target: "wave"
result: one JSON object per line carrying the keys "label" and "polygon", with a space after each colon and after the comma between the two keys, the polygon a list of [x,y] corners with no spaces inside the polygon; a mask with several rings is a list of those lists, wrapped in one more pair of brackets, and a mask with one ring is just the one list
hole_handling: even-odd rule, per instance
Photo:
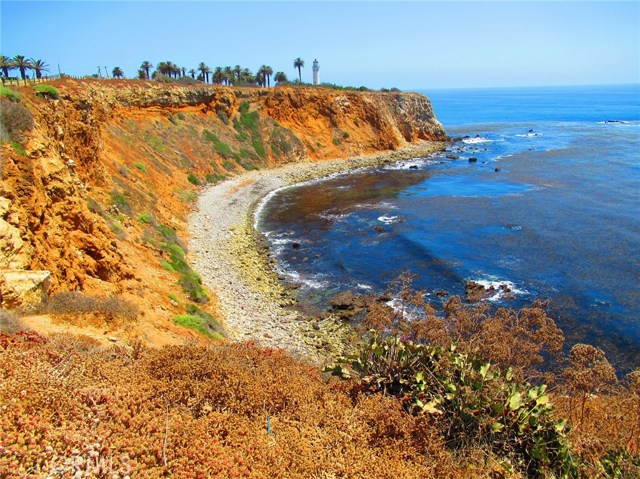
{"label": "wave", "polygon": [[398,216],[390,216],[385,215],[378,217],[377,220],[387,225],[395,223],[400,222],[402,221],[400,217]]}
{"label": "wave", "polygon": [[527,290],[519,288],[514,282],[507,280],[502,280],[495,276],[486,276],[483,278],[470,278],[467,280],[480,284],[486,289],[487,296],[482,300],[492,302],[497,302],[506,299],[509,295],[514,296],[520,296],[530,294]]}
{"label": "wave", "polygon": [[473,138],[465,138],[461,141],[466,144],[477,144],[484,143],[492,142],[496,141],[491,139],[484,137],[477,136]]}

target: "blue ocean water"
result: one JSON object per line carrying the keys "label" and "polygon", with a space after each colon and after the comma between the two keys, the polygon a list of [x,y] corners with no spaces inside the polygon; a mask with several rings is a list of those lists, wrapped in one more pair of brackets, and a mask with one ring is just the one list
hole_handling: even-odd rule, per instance
{"label": "blue ocean water", "polygon": [[459,139],[449,145],[446,152],[385,167],[356,171],[284,190],[275,196],[262,211],[258,228],[268,236],[281,273],[300,285],[299,298],[304,307],[321,309],[329,298],[341,291],[379,292],[404,271],[415,273],[414,287],[425,290],[437,306],[437,290],[463,295],[467,279],[494,286],[509,285],[510,293],[497,292],[488,300],[497,306],[522,307],[537,299],[550,300],[550,312],[568,336],[568,344],[585,341],[603,348],[624,369],[640,365],[640,85],[627,86],[425,91],[448,134]]}

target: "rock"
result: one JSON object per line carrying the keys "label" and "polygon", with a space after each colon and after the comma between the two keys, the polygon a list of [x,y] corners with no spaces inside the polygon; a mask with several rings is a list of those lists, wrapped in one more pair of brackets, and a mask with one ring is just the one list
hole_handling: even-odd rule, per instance
{"label": "rock", "polygon": [[510,287],[506,284],[501,284],[499,287],[503,292],[508,293],[512,291]]}
{"label": "rock", "polygon": [[41,303],[47,296],[50,284],[50,279],[51,273],[48,271],[37,271],[10,269],[0,270],[0,298],[1,304],[4,309],[13,309],[24,306],[34,306]]}
{"label": "rock", "polygon": [[409,169],[416,170],[418,169],[418,166],[416,165],[411,165],[410,164]]}
{"label": "rock", "polygon": [[499,172],[500,170],[500,168],[495,168],[494,170],[495,172]]}
{"label": "rock", "polygon": [[459,159],[459,156],[455,154],[447,154],[446,157],[448,159],[455,160]]}
{"label": "rock", "polygon": [[443,290],[439,290],[435,293],[438,298],[441,298],[449,295],[449,293],[447,291]]}
{"label": "rock", "polygon": [[466,301],[471,302],[477,302],[483,299],[487,290],[484,286],[474,281],[467,281],[465,288],[465,297]]}
{"label": "rock", "polygon": [[477,158],[478,157],[470,157],[468,160],[469,163],[474,163],[478,161]]}
{"label": "rock", "polygon": [[292,248],[295,250],[301,249],[300,248],[301,244],[297,242],[293,242],[292,244]]}
{"label": "rock", "polygon": [[107,338],[109,339],[108,340],[111,342],[117,342],[118,340],[118,338],[111,336]]}
{"label": "rock", "polygon": [[375,231],[379,233],[385,232],[385,230],[382,226],[376,225],[374,228]]}
{"label": "rock", "polygon": [[335,310],[345,310],[353,307],[356,300],[356,295],[351,291],[345,291],[340,293],[330,300],[329,303]]}

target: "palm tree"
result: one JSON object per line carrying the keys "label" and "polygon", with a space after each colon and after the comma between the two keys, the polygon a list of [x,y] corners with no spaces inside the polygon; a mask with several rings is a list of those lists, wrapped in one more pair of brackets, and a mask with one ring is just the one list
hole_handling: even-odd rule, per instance
{"label": "palm tree", "polygon": [[177,65],[171,62],[170,61],[171,71],[171,76],[175,78],[177,78],[180,76],[181,70]]}
{"label": "palm tree", "polygon": [[233,85],[235,82],[234,83],[235,76],[233,72],[233,70],[230,66],[226,66],[223,70],[226,80],[226,84],[229,85],[229,84]]}
{"label": "palm tree", "polygon": [[235,76],[236,80],[236,82],[239,82],[241,77],[242,69],[240,65],[236,65],[232,70]]}
{"label": "palm tree", "polygon": [[124,74],[121,68],[117,66],[113,68],[112,73],[113,78],[121,78],[125,75]]}
{"label": "palm tree", "polygon": [[213,83],[218,84],[222,84],[224,80],[224,76],[223,71],[221,67],[216,67],[214,71],[212,81],[213,79]]}
{"label": "palm tree", "polygon": [[301,68],[304,67],[304,60],[303,60],[299,57],[294,60],[294,68],[297,68],[299,72],[299,79],[300,83],[302,83],[301,76]]}
{"label": "palm tree", "polygon": [[149,78],[148,73],[142,68],[140,68],[137,73],[138,75],[138,79],[143,80],[148,80]]}
{"label": "palm tree", "polygon": [[2,71],[5,78],[9,78],[9,71],[15,68],[16,68],[14,61],[10,58],[3,55],[0,55],[0,68]]}
{"label": "palm tree", "polygon": [[270,66],[266,66],[264,74],[265,74],[267,81],[267,87],[270,87],[270,78],[273,73],[273,70]]}
{"label": "palm tree", "polygon": [[198,67],[198,70],[201,71],[205,83],[209,83],[209,76],[210,70],[208,66],[203,62],[201,62]]}
{"label": "palm tree", "polygon": [[150,79],[150,75],[149,73],[151,68],[153,68],[153,65],[148,61],[143,61],[140,68],[146,73],[146,79]]}
{"label": "palm tree", "polygon": [[33,59],[29,60],[32,66],[32,68],[35,72],[37,80],[42,78],[42,73],[46,71],[50,71],[48,69],[49,65],[44,62],[44,61],[40,59],[36,60]]}
{"label": "palm tree", "polygon": [[288,82],[288,79],[285,73],[283,72],[276,72],[274,79],[278,84]]}
{"label": "palm tree", "polygon": [[195,80],[195,76],[196,70],[192,69],[191,68],[188,72],[193,80],[194,78]]}
{"label": "palm tree", "polygon": [[183,67],[181,69],[181,75],[182,77],[186,76],[186,69],[187,68]]}
{"label": "palm tree", "polygon": [[255,80],[256,78],[256,83],[260,86],[265,86],[266,84],[265,76],[263,70],[261,69],[259,69],[256,75]]}
{"label": "palm tree", "polygon": [[13,60],[15,68],[19,68],[22,80],[26,82],[26,70],[32,68],[30,61],[21,55],[16,55]]}
{"label": "palm tree", "polygon": [[245,83],[254,83],[255,79],[255,78],[251,72],[248,68],[243,68],[240,74],[240,80]]}

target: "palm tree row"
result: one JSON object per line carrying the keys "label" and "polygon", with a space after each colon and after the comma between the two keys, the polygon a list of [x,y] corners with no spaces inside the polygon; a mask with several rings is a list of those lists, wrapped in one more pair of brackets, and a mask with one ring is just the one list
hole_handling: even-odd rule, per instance
{"label": "palm tree row", "polygon": [[[254,75],[249,68],[244,68],[239,65],[222,67],[209,68],[203,61],[194,69],[187,70],[183,67],[178,66],[169,60],[157,63],[155,71],[150,73],[154,66],[150,61],[143,61],[138,71],[138,79],[157,79],[158,75],[178,79],[188,75],[192,78],[203,82],[221,85],[247,85],[256,84],[263,87],[270,87],[271,78],[274,74],[273,69],[267,65],[262,65]],[[282,84],[288,82],[287,74],[280,71],[275,73],[274,79],[276,83]],[[304,61],[298,57],[294,62],[294,67],[298,69],[300,80],[301,76],[300,68],[304,67]]]}
{"label": "palm tree row", "polygon": [[22,55],[17,55],[11,58],[0,54],[0,69],[4,78],[8,78],[10,70],[18,69],[21,77],[23,81],[26,80],[28,70],[34,70],[37,79],[41,79],[44,72],[48,71],[49,66],[42,59],[28,59]]}

